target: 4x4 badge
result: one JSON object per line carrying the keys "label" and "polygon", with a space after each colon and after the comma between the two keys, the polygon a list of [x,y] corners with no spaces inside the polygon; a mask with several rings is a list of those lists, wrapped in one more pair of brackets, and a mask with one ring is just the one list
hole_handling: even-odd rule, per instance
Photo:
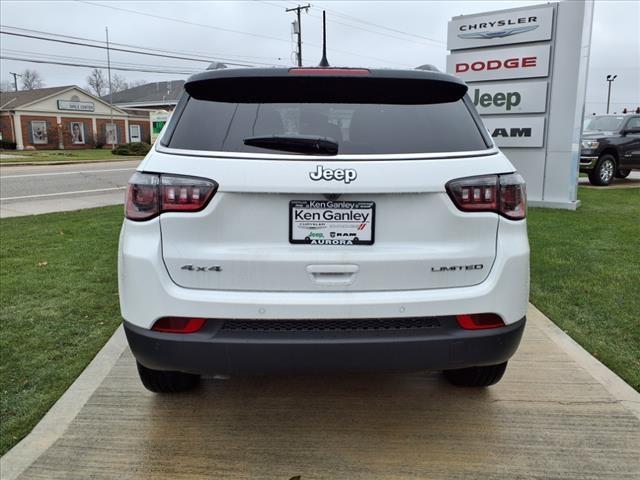
{"label": "4x4 badge", "polygon": [[353,181],[357,178],[357,174],[356,170],[352,169],[326,169],[321,165],[317,165],[315,172],[309,172],[309,177],[314,181],[318,181],[322,180],[329,181],[334,180],[338,181],[342,181],[347,184],[351,183]]}

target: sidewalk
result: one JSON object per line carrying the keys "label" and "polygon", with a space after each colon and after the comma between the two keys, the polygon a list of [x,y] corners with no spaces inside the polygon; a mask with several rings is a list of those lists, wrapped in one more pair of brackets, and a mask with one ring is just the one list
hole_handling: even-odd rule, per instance
{"label": "sidewalk", "polygon": [[[66,405],[55,404],[56,413],[40,423],[50,423],[35,439],[28,437],[2,458],[3,478],[9,480],[30,463],[19,479],[185,479],[189,478],[276,479],[364,479],[390,478],[415,479],[635,479],[640,478],[640,395],[577,346],[534,307],[530,308],[523,344],[511,362],[503,382],[484,390],[451,387],[436,373],[318,377],[260,377],[205,381],[203,387],[193,393],[160,397],[144,390],[138,379],[133,358],[120,337],[118,346],[112,342],[105,360],[92,364],[79,380],[80,385]],[[87,379],[100,384],[84,406],[72,404],[88,392]],[[63,417],[71,417],[75,407],[79,412],[66,429]],[[116,364],[111,368],[103,368],[109,357]]]}

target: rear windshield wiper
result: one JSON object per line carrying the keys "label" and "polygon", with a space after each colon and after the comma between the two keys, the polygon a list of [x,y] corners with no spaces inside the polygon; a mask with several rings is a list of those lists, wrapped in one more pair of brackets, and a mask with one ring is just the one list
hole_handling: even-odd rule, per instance
{"label": "rear windshield wiper", "polygon": [[262,136],[248,137],[243,140],[245,145],[269,149],[296,153],[326,155],[336,155],[338,152],[338,143],[329,137],[324,137],[304,135],[275,135],[271,136]]}

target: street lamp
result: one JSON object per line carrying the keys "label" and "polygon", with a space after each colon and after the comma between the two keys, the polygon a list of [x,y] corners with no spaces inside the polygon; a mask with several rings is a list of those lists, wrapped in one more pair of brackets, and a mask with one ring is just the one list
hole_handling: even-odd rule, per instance
{"label": "street lamp", "polygon": [[609,114],[610,100],[611,92],[611,88],[612,82],[616,79],[617,75],[607,75],[606,80],[608,83],[608,89],[607,106],[606,113]]}

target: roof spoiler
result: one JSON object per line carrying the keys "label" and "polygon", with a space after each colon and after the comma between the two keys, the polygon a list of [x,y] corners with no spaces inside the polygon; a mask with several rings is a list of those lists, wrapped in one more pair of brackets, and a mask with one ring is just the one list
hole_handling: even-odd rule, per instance
{"label": "roof spoiler", "polygon": [[377,70],[316,67],[312,69],[223,69],[206,71],[191,77],[185,84],[184,88],[191,97],[201,100],[235,103],[305,103],[392,104],[429,104],[455,102],[466,94],[468,87],[462,80],[444,73],[424,70]]}

